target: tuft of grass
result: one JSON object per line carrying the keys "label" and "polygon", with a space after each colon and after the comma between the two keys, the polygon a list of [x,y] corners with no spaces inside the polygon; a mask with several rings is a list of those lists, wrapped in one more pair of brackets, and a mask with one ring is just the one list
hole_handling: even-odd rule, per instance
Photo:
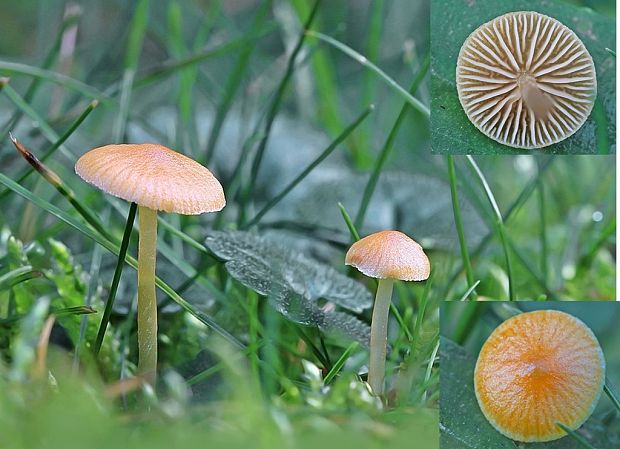
{"label": "tuft of grass", "polygon": [[[355,219],[355,224],[358,229],[362,228],[367,210],[377,185],[381,173],[392,149],[397,135],[408,112],[410,104],[406,102],[401,109],[395,122],[376,160],[368,182],[364,190],[360,207]],[[428,71],[430,64],[429,56],[427,55],[421,68],[415,77],[409,90],[411,96],[415,93]]]}
{"label": "tuft of grass", "polygon": [[[224,95],[218,108],[211,128],[206,146],[205,157],[205,164],[209,163],[213,157],[220,134],[222,126],[228,114],[244,76],[247,72],[251,57],[256,47],[258,40],[252,39],[244,42],[240,53],[232,70],[232,74],[227,80],[224,90]],[[272,0],[265,0],[254,16],[250,29],[248,33],[252,35],[258,34],[260,29],[263,27],[269,11],[272,5]]]}
{"label": "tuft of grass", "polygon": [[[0,182],[17,194],[61,220],[75,230],[84,235],[103,247],[110,252],[117,256],[120,252],[120,247],[97,232],[88,227],[56,206],[48,202],[16,183],[0,172]],[[198,320],[218,333],[233,345],[239,348],[246,347],[241,342],[222,327],[211,317],[207,314],[198,310],[182,297],[171,287],[159,277],[156,277],[156,286],[161,290],[183,309]],[[125,260],[132,268],[137,269],[137,260],[128,254]]]}
{"label": "tuft of grass", "polygon": [[472,157],[468,155],[466,158],[482,185],[496,218],[496,223],[497,230],[504,253],[506,268],[506,273],[508,278],[509,296],[510,301],[515,301],[515,296],[513,288],[513,280],[510,256],[503,217],[500,211],[492,191],[484,175]]}
{"label": "tuft of grass", "polygon": [[373,72],[409,104],[409,106],[417,110],[426,117],[430,119],[430,109],[420,101],[414,97],[410,90],[409,92],[402,87],[382,70],[362,55],[346,45],[331,37],[316,31],[309,30],[305,33],[309,36],[314,37],[336,48],[355,60],[357,62]]}
{"label": "tuft of grass", "polygon": [[242,229],[247,229],[257,224],[265,214],[275,206],[285,197],[323,161],[363,122],[374,109],[374,105],[370,105],[333,141],[329,145],[320,155],[316,158],[294,179],[279,193],[272,199],[250,220],[240,227]]}
{"label": "tuft of grass", "polygon": [[447,155],[448,169],[448,174],[450,182],[450,188],[454,219],[458,235],[462,259],[468,284],[470,291],[464,296],[467,297],[470,293],[475,298],[474,276],[470,260],[460,209],[457,192],[457,183],[454,159],[452,155]]}
{"label": "tuft of grass", "polygon": [[304,24],[304,28],[300,34],[296,44],[288,60],[285,72],[279,84],[274,97],[271,103],[265,119],[265,125],[262,134],[258,143],[255,155],[251,166],[250,181],[245,195],[246,199],[250,192],[254,190],[256,181],[275,118],[280,108],[284,95],[285,91],[288,86],[294,70],[297,57],[302,48],[306,36],[305,31],[309,29],[317,13],[321,0],[315,0],[313,7]]}

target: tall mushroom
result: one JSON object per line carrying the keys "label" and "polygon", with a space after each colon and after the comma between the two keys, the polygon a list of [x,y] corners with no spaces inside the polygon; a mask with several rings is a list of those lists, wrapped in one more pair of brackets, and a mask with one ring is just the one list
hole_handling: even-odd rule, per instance
{"label": "tall mushroom", "polygon": [[386,230],[369,235],[354,243],[347,252],[344,264],[353,266],[367,276],[379,279],[371,322],[370,359],[369,363],[368,382],[373,392],[377,395],[382,395],[384,386],[385,366],[387,347],[387,337],[389,310],[395,280],[414,281],[421,281],[427,279],[430,273],[430,263],[421,246],[406,235],[398,231]]}
{"label": "tall mushroom", "polygon": [[194,215],[221,210],[226,205],[222,186],[209,170],[190,158],[158,144],[112,144],[93,149],[80,157],[75,166],[76,173],[85,181],[108,193],[138,205],[139,231],[138,266],[138,305],[137,309],[139,370],[149,382],[154,382],[157,363],[157,310],[155,284],[156,247],[157,233],[157,211],[172,212],[187,215]]}
{"label": "tall mushroom", "polygon": [[482,132],[495,141],[512,147],[528,149],[545,147],[563,140],[575,133],[584,123],[591,112],[596,96],[596,76],[594,63],[585,46],[573,31],[555,19],[535,12],[512,12],[498,17],[476,29],[465,41],[459,53],[456,70],[456,82],[460,102],[470,121]]}
{"label": "tall mushroom", "polygon": [[573,430],[579,428],[592,413],[602,393],[605,380],[605,360],[600,346],[593,332],[581,321],[569,314],[553,310],[542,310],[517,315],[505,321],[493,331],[481,349],[475,368],[474,379],[476,397],[484,415],[497,430],[511,439],[526,442],[541,442],[555,440],[567,434],[557,424],[562,424]]}

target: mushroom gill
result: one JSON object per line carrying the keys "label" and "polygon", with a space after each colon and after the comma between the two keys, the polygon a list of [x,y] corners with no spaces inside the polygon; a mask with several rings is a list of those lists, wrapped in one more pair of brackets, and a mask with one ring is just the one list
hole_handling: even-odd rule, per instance
{"label": "mushroom gill", "polygon": [[596,77],[594,63],[586,48],[574,32],[555,19],[535,12],[513,12],[498,17],[476,29],[465,41],[459,53],[456,71],[457,88],[460,101],[470,121],[484,134],[500,143],[513,147],[529,149],[545,147],[563,140],[575,133],[583,124],[591,112],[596,95]]}

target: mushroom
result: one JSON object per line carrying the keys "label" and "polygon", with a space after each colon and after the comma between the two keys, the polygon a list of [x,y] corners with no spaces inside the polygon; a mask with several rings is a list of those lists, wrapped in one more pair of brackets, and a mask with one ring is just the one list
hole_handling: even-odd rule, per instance
{"label": "mushroom", "polygon": [[475,393],[482,412],[491,424],[501,433],[514,440],[525,442],[543,442],[557,439],[567,434],[557,424],[562,424],[573,430],[579,428],[593,412],[603,390],[605,375],[605,360],[600,346],[593,332],[580,320],[566,313],[553,310],[541,310],[517,315],[507,320],[494,330],[482,347],[476,365],[474,375]]}
{"label": "mushroom", "polygon": [[139,371],[149,382],[154,383],[157,363],[157,310],[155,286],[156,245],[157,235],[157,211],[172,212],[187,215],[194,215],[221,210],[226,205],[222,186],[209,170],[190,158],[158,144],[112,144],[93,149],[80,157],[75,166],[76,173],[85,181],[108,193],[138,205],[139,233],[138,264],[138,304],[137,308]]}
{"label": "mushroom", "polygon": [[481,132],[497,142],[516,148],[531,149],[545,147],[568,138],[582,126],[591,112],[596,96],[596,77],[594,63],[585,46],[573,31],[555,19],[535,12],[512,12],[498,17],[476,29],[465,41],[459,53],[456,71],[456,81],[459,99],[468,118]]}
{"label": "mushroom", "polygon": [[379,279],[371,322],[370,355],[368,381],[372,391],[378,396],[383,393],[387,344],[387,332],[389,312],[394,281],[398,280],[411,281],[419,281],[426,280],[430,273],[430,263],[421,246],[406,235],[398,231],[386,230],[369,235],[354,243],[347,252],[344,263],[354,267],[367,276]]}

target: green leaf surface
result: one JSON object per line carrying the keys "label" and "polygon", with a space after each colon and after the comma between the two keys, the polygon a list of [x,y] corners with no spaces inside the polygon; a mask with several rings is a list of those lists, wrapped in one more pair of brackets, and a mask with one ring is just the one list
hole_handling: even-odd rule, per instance
{"label": "green leaf surface", "polygon": [[512,449],[517,447],[514,442],[497,432],[486,419],[482,413],[476,401],[473,384],[473,376],[475,361],[463,348],[445,337],[441,337],[440,344],[441,375],[440,380],[440,389],[441,393],[440,402],[440,443],[442,448],[459,449],[475,449],[479,448]]}
{"label": "green leaf surface", "polygon": [[323,298],[343,308],[356,312],[361,312],[372,305],[372,295],[362,284],[348,277],[331,267],[256,234],[242,231],[211,232],[206,240],[207,247],[215,254],[226,261],[225,266],[230,275],[243,285],[268,298],[269,302],[278,312],[291,321],[305,325],[316,326],[325,331],[335,331],[348,336],[366,346],[369,342],[369,326],[349,314],[320,307],[319,299]]}
{"label": "green leaf surface", "polygon": [[[519,153],[564,154],[606,153],[615,152],[616,93],[615,88],[616,60],[605,48],[615,49],[615,23],[613,19],[596,13],[586,8],[578,8],[556,0],[515,0],[507,1],[485,0],[434,0],[431,15],[432,40],[431,45],[431,88],[432,92],[431,107],[431,135],[433,152],[443,154],[515,154]],[[592,113],[585,123],[573,136],[559,143],[537,150],[526,150],[513,148],[497,143],[477,130],[467,117],[459,102],[455,81],[456,63],[461,46],[470,33],[483,24],[505,13],[522,10],[538,12],[555,18],[573,30],[583,42],[594,60],[597,76],[597,99]],[[597,132],[599,126],[604,132]]]}
{"label": "green leaf surface", "polygon": [[[441,393],[440,404],[440,432],[441,449],[477,449],[482,448],[505,449],[523,448],[532,449],[583,449],[582,445],[570,437],[564,437],[551,442],[541,443],[517,443],[501,434],[491,426],[482,413],[476,400],[473,382],[473,377],[476,359],[463,348],[447,338],[441,336],[440,351],[441,368],[440,389]],[[613,444],[606,435],[606,428],[594,418],[590,418],[576,433],[587,440],[590,444],[599,449],[612,449]]]}

